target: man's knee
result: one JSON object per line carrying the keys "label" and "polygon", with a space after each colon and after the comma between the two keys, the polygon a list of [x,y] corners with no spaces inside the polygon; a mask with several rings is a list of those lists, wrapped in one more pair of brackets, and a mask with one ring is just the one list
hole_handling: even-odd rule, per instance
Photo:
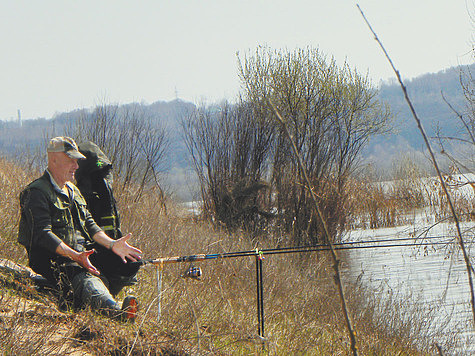
{"label": "man's knee", "polygon": [[107,280],[102,279],[87,272],[82,272],[74,277],[72,282],[75,294],[80,298],[82,306],[90,305],[94,309],[98,309],[107,307],[109,308],[114,306],[115,302],[109,292],[107,284],[108,284]]}

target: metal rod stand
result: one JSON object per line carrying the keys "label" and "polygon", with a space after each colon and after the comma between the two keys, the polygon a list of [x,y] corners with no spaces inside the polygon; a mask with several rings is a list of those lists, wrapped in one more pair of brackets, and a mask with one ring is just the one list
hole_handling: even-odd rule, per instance
{"label": "metal rod stand", "polygon": [[263,293],[263,271],[262,267],[263,263],[262,264],[263,257],[262,253],[257,252],[256,257],[256,276],[257,298],[258,334],[261,339],[264,339],[264,314]]}

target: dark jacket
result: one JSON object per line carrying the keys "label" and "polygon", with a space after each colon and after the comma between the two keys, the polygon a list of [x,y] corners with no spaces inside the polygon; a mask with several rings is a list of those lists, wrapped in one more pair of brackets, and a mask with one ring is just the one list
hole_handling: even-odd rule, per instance
{"label": "dark jacket", "polygon": [[50,174],[46,171],[41,177],[31,183],[21,192],[20,197],[21,216],[19,225],[18,242],[25,246],[29,259],[30,266],[34,271],[43,275],[49,270],[52,261],[59,264],[71,261],[54,253],[61,241],[77,251],[83,251],[86,243],[93,242],[92,236],[101,230],[94,221],[86,206],[86,203],[79,190],[71,183],[67,183],[70,197],[52,183]]}
{"label": "dark jacket", "polygon": [[[120,217],[112,187],[113,182],[112,163],[100,148],[94,143],[89,141],[79,144],[79,151],[87,158],[78,161],[79,167],[75,173],[76,185],[87,202],[87,206],[93,218],[105,233],[113,239],[118,239],[122,237],[122,233],[120,227]],[[120,286],[136,284],[136,277],[140,264],[124,263],[121,258],[102,246],[95,244],[94,247],[96,253],[91,255],[90,260],[101,272],[109,281],[111,293],[114,295],[120,290]]]}
{"label": "dark jacket", "polygon": [[112,167],[112,163],[99,147],[92,142],[86,142],[79,145],[79,151],[87,158],[77,162],[79,167],[75,175],[77,181],[76,186],[81,192],[87,203],[88,208],[94,219],[110,238],[117,239],[123,236],[120,227],[120,218],[113,192],[112,186],[113,182]]}

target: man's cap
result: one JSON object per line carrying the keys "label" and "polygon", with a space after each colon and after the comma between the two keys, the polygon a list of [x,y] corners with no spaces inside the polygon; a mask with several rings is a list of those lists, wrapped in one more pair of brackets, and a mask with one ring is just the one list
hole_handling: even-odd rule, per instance
{"label": "man's cap", "polygon": [[77,159],[85,159],[85,156],[79,152],[78,147],[75,141],[71,137],[67,137],[57,136],[59,137],[52,138],[49,142],[47,148],[47,152],[63,152],[67,154],[70,158]]}

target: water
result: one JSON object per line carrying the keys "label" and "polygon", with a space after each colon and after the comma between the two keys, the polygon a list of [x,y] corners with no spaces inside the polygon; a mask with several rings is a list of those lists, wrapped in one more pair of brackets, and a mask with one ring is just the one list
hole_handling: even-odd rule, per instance
{"label": "water", "polygon": [[[418,319],[427,317],[431,324],[421,336],[429,337],[433,344],[445,345],[455,337],[458,347],[451,349],[444,348],[444,354],[465,355],[475,355],[475,335],[472,324],[473,318],[470,301],[470,291],[465,263],[456,243],[446,245],[426,246],[382,247],[366,249],[355,249],[347,251],[343,256],[343,275],[346,280],[360,281],[363,286],[371,288],[381,300],[390,300],[401,309],[403,317]],[[423,229],[415,232],[413,225],[390,229],[364,230],[351,231],[346,238],[352,241],[397,239],[418,236]],[[453,224],[439,224],[429,230],[431,236],[449,237],[454,237]],[[466,223],[462,225],[468,251],[472,246],[475,253],[475,244],[473,243],[474,223]],[[428,238],[424,240],[420,237],[415,242],[429,242],[442,241]]]}

